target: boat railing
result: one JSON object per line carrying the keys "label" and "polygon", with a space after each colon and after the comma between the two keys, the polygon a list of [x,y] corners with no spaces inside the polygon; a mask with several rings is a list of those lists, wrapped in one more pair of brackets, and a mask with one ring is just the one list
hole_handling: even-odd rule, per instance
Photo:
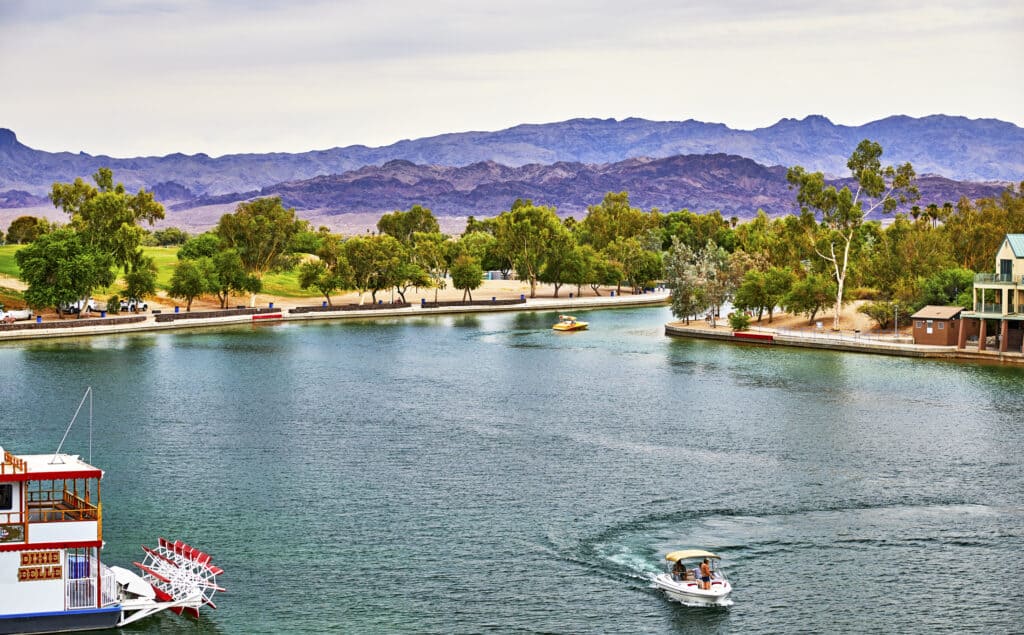
{"label": "boat railing", "polygon": [[101,565],[101,601],[102,607],[110,606],[118,603],[119,601],[115,576],[113,571],[105,565]]}
{"label": "boat railing", "polygon": [[90,578],[70,579],[66,581],[66,608],[69,610],[91,608],[96,608],[97,597],[94,578]]}
{"label": "boat railing", "polygon": [[[97,599],[99,599],[101,608],[119,603],[116,581],[113,571],[93,557],[87,559],[69,558],[68,563],[67,579],[65,585],[66,609],[71,610],[76,609],[97,608]],[[97,598],[95,573],[98,569],[100,576],[100,597]]]}
{"label": "boat railing", "polygon": [[30,522],[46,522],[89,521],[98,520],[98,509],[96,505],[72,492],[64,489],[49,490],[41,489],[28,492],[28,509]]}
{"label": "boat railing", "polygon": [[12,454],[8,451],[3,451],[3,459],[0,463],[0,475],[7,474],[25,473],[27,470],[27,466],[26,461]]}

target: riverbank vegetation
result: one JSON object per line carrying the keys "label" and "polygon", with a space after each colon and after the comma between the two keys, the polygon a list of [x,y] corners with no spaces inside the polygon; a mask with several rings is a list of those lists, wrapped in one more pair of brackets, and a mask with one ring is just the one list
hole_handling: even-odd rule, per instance
{"label": "riverbank vegetation", "polygon": [[680,319],[714,311],[727,300],[756,320],[772,320],[778,308],[811,319],[852,299],[871,301],[862,309],[882,326],[895,314],[904,319],[922,305],[969,303],[974,271],[990,271],[994,254],[1006,233],[1024,232],[1024,189],[1011,186],[998,198],[919,207],[913,167],[881,165],[882,147],[865,140],[850,157],[851,178],[840,187],[828,185],[822,175],[794,167],[787,172],[800,213],[772,219],[762,212],[745,222],[713,212],[642,210],[631,205],[628,192],[609,193],[580,219],[559,217],[554,208],[518,198],[507,209],[487,218],[470,217],[461,236],[444,235],[430,210],[418,205],[381,216],[376,232],[348,237],[310,226],[276,197],[243,202],[208,232],[192,237],[173,227],[149,231],[145,226],[165,217],[163,209],[148,192],[128,193],[105,168],[93,176],[95,186],[82,182],[55,184],[50,198],[70,216],[66,224],[19,216],[5,232],[9,245],[0,248],[0,272],[25,282],[24,301],[35,308],[61,307],[97,292],[142,299],[161,289],[188,306],[198,297],[215,297],[223,307],[234,297],[264,292],[283,296],[331,299],[340,291],[358,291],[360,304],[390,290],[405,302],[408,289],[456,289],[469,299],[487,270],[520,278],[535,296],[538,283],[549,283],[555,294],[607,288],[638,290],[663,282],[673,290],[673,311]]}

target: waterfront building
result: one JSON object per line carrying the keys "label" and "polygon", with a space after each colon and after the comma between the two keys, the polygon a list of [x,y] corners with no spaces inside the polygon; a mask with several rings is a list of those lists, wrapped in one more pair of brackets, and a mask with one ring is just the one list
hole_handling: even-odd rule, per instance
{"label": "waterfront building", "polygon": [[989,344],[988,338],[994,334],[994,343],[1000,352],[1015,351],[1024,352],[1024,313],[1021,308],[1024,303],[1024,234],[1007,234],[995,257],[994,273],[979,273],[975,275],[973,294],[973,311],[966,311],[961,314],[962,326],[957,344],[958,348],[966,348],[969,335],[977,332],[977,347],[979,351],[986,350]]}
{"label": "waterfront building", "polygon": [[911,316],[913,323],[913,336],[915,344],[947,346],[953,346],[957,344],[960,330],[960,318],[963,308],[956,306],[947,306],[927,305]]}

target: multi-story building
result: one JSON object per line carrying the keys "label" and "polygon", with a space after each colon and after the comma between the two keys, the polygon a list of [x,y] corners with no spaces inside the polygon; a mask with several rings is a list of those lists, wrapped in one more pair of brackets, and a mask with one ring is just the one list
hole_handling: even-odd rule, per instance
{"label": "multi-story building", "polygon": [[1024,234],[1007,234],[995,257],[995,273],[976,273],[973,294],[973,311],[966,311],[961,314],[962,324],[957,346],[965,349],[968,337],[978,334],[978,351],[986,350],[989,336],[995,336],[995,344],[999,352],[1016,351],[1024,352]]}

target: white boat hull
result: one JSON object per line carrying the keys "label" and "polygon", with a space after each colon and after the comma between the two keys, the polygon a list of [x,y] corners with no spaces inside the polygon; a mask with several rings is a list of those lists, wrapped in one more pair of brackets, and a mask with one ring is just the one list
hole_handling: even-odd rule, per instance
{"label": "white boat hull", "polygon": [[688,580],[684,581],[676,580],[669,574],[660,574],[653,579],[656,586],[666,592],[669,597],[684,604],[695,604],[718,605],[726,604],[732,588],[728,580],[720,579],[713,580],[710,589],[702,589],[700,581]]}

